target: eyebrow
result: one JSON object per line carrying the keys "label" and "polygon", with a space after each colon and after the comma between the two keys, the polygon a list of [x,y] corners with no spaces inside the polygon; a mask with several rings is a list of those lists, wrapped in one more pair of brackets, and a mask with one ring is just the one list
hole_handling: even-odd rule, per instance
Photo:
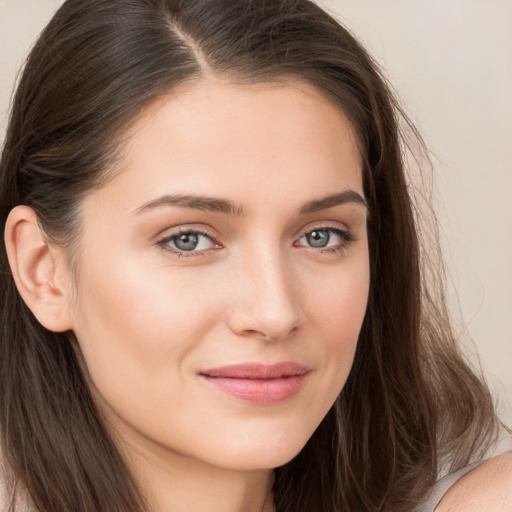
{"label": "eyebrow", "polygon": [[[175,206],[185,208],[218,213],[235,216],[240,216],[244,215],[244,207],[229,200],[218,198],[196,195],[190,195],[172,194],[162,196],[143,205],[134,212],[138,214],[145,212],[151,209],[163,206]],[[310,201],[302,205],[299,209],[299,213],[303,215],[312,213],[348,203],[355,203],[367,206],[366,200],[357,192],[349,189],[342,192],[333,194],[319,199]]]}
{"label": "eyebrow", "polygon": [[135,213],[138,214],[157,207],[164,206],[176,206],[191,209],[220,213],[235,216],[241,216],[244,212],[243,206],[237,205],[231,201],[224,199],[203,196],[193,195],[187,195],[174,194],[170,195],[165,195],[155,200],[148,202],[137,209]]}
{"label": "eyebrow", "polygon": [[358,192],[349,189],[342,192],[333,194],[317,200],[313,200],[306,203],[299,209],[299,214],[308,214],[327,209],[347,203],[356,203],[367,207],[367,202]]}

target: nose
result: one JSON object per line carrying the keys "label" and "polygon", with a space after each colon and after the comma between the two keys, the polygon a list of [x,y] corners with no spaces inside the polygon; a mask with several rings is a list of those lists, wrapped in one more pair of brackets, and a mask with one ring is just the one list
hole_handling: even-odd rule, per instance
{"label": "nose", "polygon": [[285,339],[293,335],[300,327],[303,321],[303,315],[291,266],[276,249],[275,251],[259,251],[246,258],[235,272],[233,284],[237,291],[232,295],[233,302],[227,318],[230,329],[239,336],[251,336],[271,340]]}

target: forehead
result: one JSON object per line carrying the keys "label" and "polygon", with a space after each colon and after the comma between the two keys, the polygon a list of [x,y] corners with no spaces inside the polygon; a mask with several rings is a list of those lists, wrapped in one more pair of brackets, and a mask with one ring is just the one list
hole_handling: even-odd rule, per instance
{"label": "forehead", "polygon": [[135,193],[142,201],[162,193],[169,187],[169,192],[220,195],[224,197],[246,195],[271,185],[277,191],[293,190],[297,195],[323,195],[348,188],[362,192],[361,161],[352,127],[341,109],[314,87],[299,81],[293,81],[240,85],[215,79],[203,79],[157,99],[138,116],[124,138],[117,176],[105,187],[126,188],[126,197]]}

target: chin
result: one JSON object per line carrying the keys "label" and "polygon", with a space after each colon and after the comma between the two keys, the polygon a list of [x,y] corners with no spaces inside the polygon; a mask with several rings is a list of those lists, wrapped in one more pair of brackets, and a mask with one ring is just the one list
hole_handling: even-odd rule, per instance
{"label": "chin", "polygon": [[[236,471],[256,471],[273,469],[284,465],[291,461],[302,450],[309,439],[309,436],[285,435],[280,436],[273,436],[272,439],[264,438],[256,440],[245,439],[238,443],[231,443],[220,452],[214,454],[210,462],[216,465],[221,465],[228,469]],[[217,448],[222,448],[219,444]]]}

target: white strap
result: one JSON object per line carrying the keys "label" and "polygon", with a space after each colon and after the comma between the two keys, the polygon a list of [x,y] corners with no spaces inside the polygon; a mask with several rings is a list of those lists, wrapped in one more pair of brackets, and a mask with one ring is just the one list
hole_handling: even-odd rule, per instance
{"label": "white strap", "polygon": [[486,461],[478,461],[463,468],[456,472],[447,475],[438,481],[430,491],[428,494],[426,500],[413,512],[435,512],[436,507],[449,489],[460,479],[465,475]]}

